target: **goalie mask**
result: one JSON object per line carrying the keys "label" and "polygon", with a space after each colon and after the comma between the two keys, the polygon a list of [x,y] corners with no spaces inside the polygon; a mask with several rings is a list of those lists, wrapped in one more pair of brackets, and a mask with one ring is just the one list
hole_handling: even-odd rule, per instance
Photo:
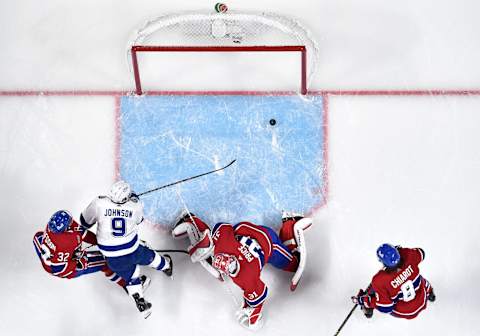
{"label": "goalie mask", "polygon": [[237,275],[240,268],[240,266],[236,257],[228,254],[221,253],[219,254],[214,255],[212,261],[212,266],[220,272],[222,273],[233,277]]}
{"label": "goalie mask", "polygon": [[59,210],[52,215],[48,223],[48,227],[50,231],[54,233],[58,233],[65,232],[68,228],[72,222],[73,220],[72,216],[66,211],[64,210]]}

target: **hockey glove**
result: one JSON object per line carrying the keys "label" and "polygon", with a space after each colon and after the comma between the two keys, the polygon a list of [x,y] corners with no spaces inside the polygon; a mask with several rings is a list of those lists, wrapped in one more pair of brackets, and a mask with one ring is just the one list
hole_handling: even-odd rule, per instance
{"label": "hockey glove", "polygon": [[85,257],[81,257],[81,258],[77,260],[76,270],[83,270],[87,268],[88,266],[88,259]]}
{"label": "hockey glove", "polygon": [[357,295],[351,297],[353,303],[354,303],[366,308],[374,308],[374,304],[372,296],[371,296],[366,292],[362,289],[360,289]]}

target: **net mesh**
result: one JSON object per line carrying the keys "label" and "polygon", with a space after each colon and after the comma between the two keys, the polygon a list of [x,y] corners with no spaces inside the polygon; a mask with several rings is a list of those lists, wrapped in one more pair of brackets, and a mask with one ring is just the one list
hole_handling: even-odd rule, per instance
{"label": "net mesh", "polygon": [[271,46],[302,45],[306,47],[307,53],[307,83],[309,84],[317,68],[318,52],[317,44],[309,32],[297,21],[277,14],[267,13],[237,13],[233,12],[223,13],[194,13],[173,14],[164,15],[148,21],[139,29],[135,32],[127,47],[127,61],[132,71],[131,52],[131,47],[135,45],[170,46],[227,46],[231,45],[242,46]]}

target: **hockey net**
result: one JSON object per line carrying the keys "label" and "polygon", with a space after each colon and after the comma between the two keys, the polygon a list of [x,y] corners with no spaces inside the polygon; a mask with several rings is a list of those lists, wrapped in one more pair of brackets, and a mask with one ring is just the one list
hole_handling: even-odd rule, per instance
{"label": "hockey net", "polygon": [[[144,26],[136,31],[128,46],[127,53],[127,60],[134,78],[137,94],[143,94],[142,77],[146,74],[151,73],[153,68],[144,68],[145,64],[139,58],[139,54],[144,55],[150,53],[203,53],[219,53],[223,54],[240,53],[244,55],[248,53],[268,53],[269,55],[287,52],[300,54],[299,63],[300,91],[303,95],[307,93],[307,89],[316,71],[318,55],[318,48],[310,33],[297,21],[280,15],[268,13],[238,13],[234,12],[220,13],[201,13],[200,12],[164,15],[146,22]],[[173,58],[174,63],[180,60]]]}

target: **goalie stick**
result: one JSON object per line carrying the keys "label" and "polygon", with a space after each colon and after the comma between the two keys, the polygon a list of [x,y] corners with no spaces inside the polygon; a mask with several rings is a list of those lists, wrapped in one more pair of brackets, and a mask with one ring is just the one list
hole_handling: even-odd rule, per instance
{"label": "goalie stick", "polygon": [[232,165],[237,160],[235,159],[225,166],[208,172],[197,175],[187,178],[168,184],[140,193],[136,195],[138,196],[142,196],[152,192],[160,190],[177,184],[181,183],[200,177],[220,171],[225,169]]}

